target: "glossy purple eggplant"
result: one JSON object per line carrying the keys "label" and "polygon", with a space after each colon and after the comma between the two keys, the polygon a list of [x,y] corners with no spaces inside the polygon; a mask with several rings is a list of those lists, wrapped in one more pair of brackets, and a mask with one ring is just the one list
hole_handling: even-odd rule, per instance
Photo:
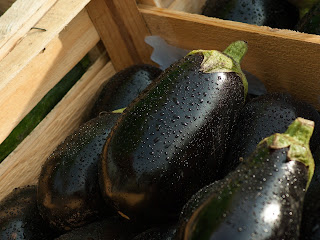
{"label": "glossy purple eggplant", "polygon": [[299,19],[299,12],[297,8],[286,0],[207,0],[202,10],[202,14],[206,16],[247,23],[256,25],[261,26],[268,26],[274,28],[289,29],[293,29],[297,23]]}
{"label": "glossy purple eggplant", "polygon": [[314,161],[309,146],[309,142],[314,126],[312,121],[299,118],[292,123],[284,134],[276,133],[260,142],[255,151],[239,165],[237,169],[227,175],[224,179],[214,182],[202,189],[193,196],[185,206],[181,214],[179,227],[175,240],[244,240],[255,239],[264,240],[287,239],[298,239],[304,196],[313,175],[314,167]]}
{"label": "glossy purple eggplant", "polygon": [[230,45],[223,53],[218,51],[194,51],[168,68],[156,81],[152,83],[145,93],[135,100],[124,112],[109,135],[102,156],[100,179],[102,192],[107,202],[111,202],[118,211],[127,218],[155,222],[166,221],[171,218],[176,218],[188,198],[200,188],[215,179],[220,178],[219,169],[224,166],[221,162],[230,139],[231,132],[240,110],[244,103],[247,90],[247,83],[239,63],[247,49],[247,44],[241,40]]}
{"label": "glossy purple eggplant", "polygon": [[57,235],[43,220],[37,209],[37,186],[24,186],[26,187],[16,188],[7,196],[0,202],[0,240],[48,240],[53,239]]}
{"label": "glossy purple eggplant", "polygon": [[98,165],[101,152],[106,138],[120,114],[110,113],[106,113],[83,124],[72,134],[67,137],[54,151],[49,157],[44,164],[38,182],[38,204],[39,210],[44,219],[54,228],[60,231],[64,232],[83,225],[92,221],[103,214],[113,214],[111,207],[106,205],[101,195],[98,180]]}
{"label": "glossy purple eggplant", "polygon": [[[308,189],[306,193],[304,201],[300,232],[300,240],[316,240],[320,239],[320,148],[319,146],[313,155],[315,163],[315,169],[314,174]],[[320,147],[320,141],[319,144]]]}
{"label": "glossy purple eggplant", "polygon": [[314,107],[307,103],[297,99],[286,93],[269,93],[253,99],[245,105],[245,107],[241,110],[236,129],[228,150],[225,163],[226,172],[232,170],[240,163],[240,159],[247,158],[253,151],[260,141],[276,132],[284,132],[288,127],[296,118],[300,117],[314,121],[315,127],[310,142],[311,153],[315,151],[320,141],[320,116]]}
{"label": "glossy purple eggplant", "polygon": [[162,70],[155,66],[144,64],[137,65],[133,65],[118,72],[113,76],[104,84],[100,93],[94,105],[90,114],[91,119],[98,116],[100,112],[110,112],[127,107],[148,85],[162,73]]}
{"label": "glossy purple eggplant", "polygon": [[147,230],[134,237],[132,240],[172,240],[176,232],[176,224],[166,224],[166,225],[155,227]]}
{"label": "glossy purple eggplant", "polygon": [[56,238],[56,240],[129,240],[133,238],[138,232],[142,230],[141,226],[137,226],[131,222],[121,217],[113,216],[115,217],[111,217],[91,223],[75,229]]}

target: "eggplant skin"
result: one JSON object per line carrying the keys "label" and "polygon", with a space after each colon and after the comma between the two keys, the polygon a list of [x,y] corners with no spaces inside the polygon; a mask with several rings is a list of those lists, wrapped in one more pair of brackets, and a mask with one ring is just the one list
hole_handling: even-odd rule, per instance
{"label": "eggplant skin", "polygon": [[259,142],[265,138],[277,132],[280,133],[285,132],[288,127],[296,118],[300,117],[311,120],[315,122],[315,126],[313,134],[310,140],[310,149],[312,153],[315,152],[320,141],[320,116],[314,107],[307,103],[299,100],[286,93],[269,93],[255,98],[246,104],[240,113],[235,131],[226,156],[225,167],[228,172],[234,169],[240,163],[239,158],[245,159],[253,152]]}
{"label": "eggplant skin", "polygon": [[320,239],[320,227],[319,229],[320,223],[320,147],[318,147],[314,154],[315,166],[314,174],[307,191],[304,199],[304,203],[301,223],[300,240],[316,240]]}
{"label": "eggplant skin", "polygon": [[299,13],[298,9],[291,4],[285,0],[216,0],[207,0],[202,10],[202,14],[206,16],[219,18],[227,20],[237,21],[260,26],[268,26],[274,28],[289,29],[293,29],[297,23],[299,19]]}
{"label": "eggplant skin", "polygon": [[114,214],[113,209],[105,203],[101,195],[98,180],[98,167],[100,155],[106,138],[120,114],[110,113],[106,113],[83,124],[60,144],[48,158],[42,167],[38,182],[38,193],[37,198],[39,211],[45,220],[55,229],[61,232],[67,231],[93,221],[98,217],[104,214]]}
{"label": "eggplant skin", "polygon": [[263,240],[270,239],[298,239],[301,219],[303,201],[308,178],[308,169],[303,163],[296,161],[289,161],[287,155],[289,148],[272,149],[262,154],[258,151],[253,153],[250,157],[261,160],[255,161],[245,161],[239,165],[237,169],[229,174],[223,179],[215,182],[202,189],[193,196],[185,206],[180,217],[180,225],[175,239],[179,240],[196,239],[208,239],[212,240],[221,239],[236,239],[240,240],[255,239]]}
{"label": "eggplant skin", "polygon": [[176,224],[168,224],[170,225],[158,226],[147,230],[142,233],[141,233],[133,238],[132,240],[172,240],[176,232]]}
{"label": "eggplant skin", "polygon": [[125,108],[155,79],[162,73],[162,70],[155,66],[150,65],[146,64],[139,64],[137,65],[133,65],[120,71],[113,76],[104,84],[100,93],[94,105],[90,114],[90,118],[93,118],[99,115],[100,112],[111,112],[115,110]]}
{"label": "eggplant skin", "polygon": [[199,69],[204,57],[198,53],[193,55],[189,55],[172,65],[141,95],[127,108],[110,133],[104,148],[101,160],[100,179],[101,188],[106,201],[111,202],[120,212],[128,217],[146,221],[158,222],[177,217],[183,205],[196,191],[210,182],[220,178],[219,171],[223,166],[222,162],[238,112],[244,103],[244,88],[242,80],[239,75],[233,72],[204,73]]}
{"label": "eggplant skin", "polygon": [[83,226],[75,229],[58,237],[54,240],[126,240],[130,239],[137,234],[141,227],[135,225],[129,221],[121,217],[114,216],[114,217],[105,218]]}
{"label": "eggplant skin", "polygon": [[36,198],[37,190],[36,186],[26,186],[24,187],[16,188],[6,197],[0,202],[0,239],[7,240],[16,240],[20,239],[29,240],[48,240],[53,239],[57,234],[46,225],[43,220],[38,211]]}

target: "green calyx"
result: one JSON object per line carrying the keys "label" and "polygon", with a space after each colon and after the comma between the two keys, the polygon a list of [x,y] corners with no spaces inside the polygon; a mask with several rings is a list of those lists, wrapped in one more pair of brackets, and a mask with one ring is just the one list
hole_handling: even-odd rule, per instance
{"label": "green calyx", "polygon": [[314,122],[312,121],[301,118],[297,118],[288,128],[284,134],[277,133],[261,141],[259,145],[263,143],[263,142],[267,142],[268,147],[272,149],[279,149],[289,147],[288,156],[287,156],[290,161],[298,161],[304,164],[308,169],[308,179],[307,188],[311,181],[314,171],[315,166],[313,158],[309,146],[309,142],[313,132],[314,126]]}
{"label": "green calyx", "polygon": [[126,108],[127,107],[123,108],[112,111],[112,113],[123,113]]}
{"label": "green calyx", "polygon": [[244,86],[244,97],[246,97],[248,90],[248,83],[246,78],[240,67],[240,63],[247,51],[247,43],[243,41],[237,41],[232,43],[222,52],[215,50],[195,50],[191,51],[188,55],[198,54],[201,53],[204,57],[200,70],[206,73],[223,72],[234,72],[238,74],[241,78]]}

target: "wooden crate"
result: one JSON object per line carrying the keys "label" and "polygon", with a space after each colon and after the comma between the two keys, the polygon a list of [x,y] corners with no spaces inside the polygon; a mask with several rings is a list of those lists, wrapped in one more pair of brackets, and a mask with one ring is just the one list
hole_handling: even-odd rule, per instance
{"label": "wooden crate", "polygon": [[173,0],[137,0],[138,3],[143,4],[149,5],[151,6],[155,6],[161,8],[166,8],[170,7],[170,5],[175,1]]}
{"label": "wooden crate", "polygon": [[[152,63],[150,57],[153,49],[144,42],[144,38],[149,35],[158,35],[172,45],[187,49],[217,49],[222,50],[232,42],[240,39],[248,42],[249,50],[242,63],[242,67],[262,80],[269,91],[282,90],[310,103],[320,110],[319,96],[320,92],[320,36],[275,29],[216,19],[185,12],[174,10],[173,6],[178,6],[178,1],[172,2],[168,8],[161,8],[149,0],[137,5],[135,0],[17,0],[0,19],[0,137],[1,143],[14,127],[58,81],[86,54],[101,41],[107,51],[98,51],[99,55],[95,62],[79,81],[50,113],[22,143],[0,165],[0,199],[4,197],[15,187],[36,183],[42,164],[55,147],[82,122],[96,95],[100,85],[117,71],[136,63]],[[185,7],[190,5],[180,5]]]}
{"label": "wooden crate", "polygon": [[137,0],[138,3],[161,8],[165,8],[178,11],[183,11],[183,12],[200,14],[204,5],[206,1],[207,0]]}

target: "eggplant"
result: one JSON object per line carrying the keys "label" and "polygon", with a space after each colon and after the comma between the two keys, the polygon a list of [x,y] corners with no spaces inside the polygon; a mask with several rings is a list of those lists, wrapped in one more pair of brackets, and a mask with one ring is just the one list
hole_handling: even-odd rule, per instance
{"label": "eggplant", "polygon": [[133,65],[122,70],[118,72],[113,76],[104,84],[100,93],[91,111],[90,115],[90,119],[98,116],[100,112],[111,112],[115,110],[122,109],[128,106],[149,84],[162,73],[162,70],[155,66],[150,65],[146,64],[140,64],[136,65]]}
{"label": "eggplant", "polygon": [[304,199],[302,216],[301,225],[300,236],[300,240],[316,240],[320,239],[320,144],[314,154],[315,168],[314,174],[307,191]]}
{"label": "eggplant", "polygon": [[111,217],[91,223],[75,229],[56,238],[56,240],[125,240],[132,239],[142,227],[138,226],[138,227],[129,221],[121,217],[114,216],[116,217]]}
{"label": "eggplant", "polygon": [[301,18],[301,19],[298,23],[296,29],[297,31],[306,33],[320,35],[320,2],[316,4]]}
{"label": "eggplant", "polygon": [[314,107],[307,103],[293,97],[287,93],[269,93],[255,98],[248,102],[241,111],[238,119],[237,126],[228,149],[225,162],[225,171],[233,171],[241,161],[241,159],[247,158],[254,150],[260,141],[276,132],[284,132],[288,127],[296,118],[300,117],[314,121],[315,127],[310,142],[310,146],[311,152],[314,152],[318,147],[320,140],[320,115]]}
{"label": "eggplant", "polygon": [[222,239],[228,240],[235,239],[240,240],[257,239],[261,240],[272,239],[298,239],[304,196],[314,172],[314,161],[309,148],[309,141],[314,127],[313,122],[302,118],[297,118],[288,128],[284,134],[276,133],[262,140],[252,154],[240,164],[236,170],[230,173],[223,179],[215,182],[203,188],[193,196],[185,206],[181,214],[179,226],[175,239],[196,239],[209,240]]}
{"label": "eggplant", "polygon": [[37,190],[36,186],[32,185],[33,186],[27,186],[16,188],[7,196],[0,202],[0,239],[6,240],[47,240],[54,239],[57,235],[43,220],[37,209]]}
{"label": "eggplant", "polygon": [[111,206],[106,205],[101,195],[98,180],[98,168],[99,158],[106,138],[120,114],[110,113],[106,113],[83,124],[60,144],[48,158],[42,167],[38,182],[38,194],[37,198],[39,211],[43,218],[55,229],[61,232],[65,232],[93,221],[102,215],[113,215],[115,213]]}
{"label": "eggplant", "polygon": [[155,227],[141,233],[133,238],[132,240],[172,240],[175,234],[176,230],[176,225],[174,224],[165,224],[167,225]]}
{"label": "eggplant", "polygon": [[247,49],[247,43],[243,41],[238,41],[231,44],[223,53],[215,50],[199,50],[193,51],[172,65],[151,84],[149,88],[134,101],[123,113],[111,131],[104,147],[101,160],[100,183],[103,195],[106,201],[111,204],[126,218],[157,223],[177,218],[182,207],[189,198],[199,189],[214,180],[220,178],[219,169],[223,167],[222,160],[231,135],[232,130],[240,109],[244,104],[247,91],[247,82],[239,64]]}
{"label": "eggplant", "polygon": [[214,17],[226,20],[230,20],[235,21],[262,26],[268,26],[274,28],[289,29],[293,29],[297,23],[299,19],[299,12],[296,7],[285,0],[207,0],[202,10],[202,14],[209,17]]}

